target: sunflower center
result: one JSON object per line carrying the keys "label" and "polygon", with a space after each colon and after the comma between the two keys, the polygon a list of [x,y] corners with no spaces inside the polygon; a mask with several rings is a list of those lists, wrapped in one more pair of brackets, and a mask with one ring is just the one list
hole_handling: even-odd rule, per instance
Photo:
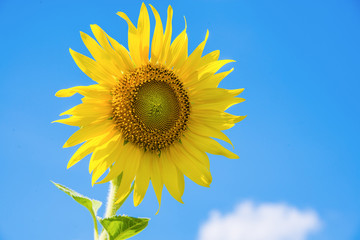
{"label": "sunflower center", "polygon": [[160,65],[156,65],[148,64],[125,74],[112,91],[113,118],[118,128],[123,134],[125,140],[138,145],[146,150],[159,151],[169,146],[173,143],[181,138],[182,134],[186,129],[186,126],[190,112],[190,105],[188,96],[181,82],[172,70],[166,68]]}
{"label": "sunflower center", "polygon": [[143,84],[138,90],[137,97],[134,103],[135,113],[144,124],[148,128],[154,130],[161,130],[165,131],[170,129],[176,121],[179,115],[179,105],[175,94],[173,90],[167,83],[163,82],[158,82],[154,81]]}

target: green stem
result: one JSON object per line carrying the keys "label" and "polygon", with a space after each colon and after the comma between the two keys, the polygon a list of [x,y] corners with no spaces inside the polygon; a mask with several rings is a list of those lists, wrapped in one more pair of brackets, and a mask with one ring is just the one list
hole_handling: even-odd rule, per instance
{"label": "green stem", "polygon": [[[115,216],[117,211],[122,205],[125,201],[132,191],[134,187],[134,185],[132,185],[131,189],[125,198],[120,202],[116,204],[116,199],[115,197],[117,193],[117,191],[120,185],[122,177],[121,173],[119,176],[110,182],[108,198],[104,218],[109,218]],[[100,240],[108,240],[108,235],[104,229],[103,229],[100,236]]]}
{"label": "green stem", "polygon": [[115,179],[110,182],[108,198],[105,215],[104,214],[104,218],[108,218],[114,216],[119,208],[118,204],[115,204],[116,200],[115,197],[121,181],[121,178],[119,182],[118,179]]}
{"label": "green stem", "polygon": [[95,217],[94,222],[94,240],[98,240],[99,236],[98,231],[97,221]]}

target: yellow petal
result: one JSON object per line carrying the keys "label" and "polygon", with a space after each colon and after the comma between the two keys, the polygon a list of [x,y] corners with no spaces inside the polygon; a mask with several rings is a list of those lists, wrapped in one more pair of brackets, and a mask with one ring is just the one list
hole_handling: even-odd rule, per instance
{"label": "yellow petal", "polygon": [[[125,195],[127,194],[130,189],[130,185],[132,181],[135,177],[135,174],[138,168],[139,164],[139,160],[142,156],[141,151],[133,144],[129,143],[121,147],[118,146],[114,151],[112,158],[116,160],[113,166],[111,167],[109,172],[106,177],[102,180],[95,183],[95,184],[99,184],[111,181],[113,179],[123,173],[122,182],[123,186],[119,187],[117,195],[116,195],[118,199],[117,202],[120,202]],[[123,143],[117,142],[121,145]]]}
{"label": "yellow petal", "polygon": [[232,145],[233,147],[233,145],[230,139],[224,133],[217,129],[212,127],[205,124],[200,124],[194,121],[188,124],[189,128],[195,133],[199,135],[212,137],[220,139]]}
{"label": "yellow petal", "polygon": [[112,180],[121,174],[124,169],[125,164],[128,159],[128,155],[129,149],[128,147],[124,146],[123,142],[118,142],[118,144],[111,156],[115,161],[114,165],[111,168],[109,172],[105,178],[100,181],[99,181],[94,184],[100,184],[108,182]]}
{"label": "yellow petal", "polygon": [[185,151],[184,150],[180,143],[174,143],[169,149],[169,158],[179,169],[182,172],[193,181],[198,184],[205,187],[209,187],[210,184],[212,179],[210,172],[206,167],[198,162],[193,156],[189,154]]}
{"label": "yellow petal", "polygon": [[80,146],[77,150],[72,156],[67,165],[67,168],[69,168],[76,164],[78,162],[82,159],[88,155],[95,149],[95,145],[92,144],[91,139]]}
{"label": "yellow petal", "polygon": [[[225,76],[217,76],[219,77],[223,77],[219,80],[218,81],[215,77],[215,82],[213,79],[215,73],[223,66],[228,63],[233,62],[235,61],[231,60],[221,60],[219,61],[214,61],[207,64],[202,67],[199,66],[197,69],[197,78],[194,78],[188,77],[186,83],[186,87],[196,90],[207,88],[217,88],[218,84],[229,72],[225,72]],[[230,72],[232,71],[231,69]]]}
{"label": "yellow petal", "polygon": [[[115,134],[114,136],[105,143],[104,143],[96,148],[91,157],[89,165],[89,174],[115,150],[118,144],[121,139],[120,134]],[[94,184],[94,182],[99,178],[96,178],[93,182],[92,184]],[[110,165],[114,162],[115,162],[116,159],[113,159],[113,161]]]}
{"label": "yellow petal", "polygon": [[188,40],[186,32],[186,27],[187,29],[186,23],[186,19],[185,22],[185,28],[182,33],[179,34],[175,39],[171,45],[170,49],[170,53],[167,58],[167,65],[171,68],[174,66],[175,69],[181,67],[184,63],[186,59],[188,56]]}
{"label": "yellow petal", "polygon": [[222,155],[226,157],[231,159],[235,159],[239,158],[238,156],[222,146],[215,140],[208,137],[201,136],[194,133],[193,133],[190,129],[188,133],[188,138],[193,140],[194,145],[198,148],[211,154],[218,155]]}
{"label": "yellow petal", "polygon": [[91,54],[98,63],[105,69],[110,73],[111,73],[116,76],[121,76],[121,69],[118,69],[114,64],[113,57],[111,53],[111,52],[106,51],[91,37],[88,34],[81,32],[81,38]]}
{"label": "yellow petal", "polygon": [[122,60],[122,61],[124,64],[124,66],[123,67],[127,70],[125,71],[129,71],[133,70],[135,65],[131,58],[129,53],[125,47],[120,44],[114,39],[104,32],[111,44],[115,51],[115,54],[118,54]]}
{"label": "yellow petal", "polygon": [[99,163],[99,164],[94,170],[92,174],[92,177],[91,179],[92,187],[98,178],[99,179],[105,172],[109,167],[106,161],[102,162]]}
{"label": "yellow petal", "polygon": [[109,117],[107,116],[100,117],[98,116],[81,116],[83,117],[75,116],[71,116],[71,117],[63,119],[56,120],[52,122],[52,123],[56,122],[69,125],[72,126],[77,126],[79,127],[87,125],[93,123],[97,121],[103,121],[107,119]]}
{"label": "yellow petal", "polygon": [[70,97],[77,93],[82,94],[80,95],[96,98],[105,98],[109,99],[111,98],[110,91],[108,88],[101,86],[98,84],[93,84],[95,85],[83,86],[78,86],[60,90],[54,95],[57,97]]}
{"label": "yellow petal", "polygon": [[204,56],[200,59],[200,67],[204,66],[210,63],[218,60],[220,53],[220,51],[218,50],[214,50],[216,51],[211,52]]}
{"label": "yellow petal", "polygon": [[104,48],[105,52],[111,56],[109,59],[110,62],[108,64],[112,65],[118,76],[122,76],[121,71],[123,72],[127,71],[129,69],[124,62],[121,56],[117,53],[114,50],[111,46],[107,37],[107,35],[98,25],[94,24],[92,24],[91,26],[90,24],[93,33],[96,39],[103,48]]}
{"label": "yellow petal", "polygon": [[116,79],[112,74],[108,72],[100,65],[95,61],[90,58],[87,57],[70,49],[70,52],[74,60],[80,69],[88,76],[95,81],[102,85],[108,86],[111,87],[116,83]]}
{"label": "yellow petal", "polygon": [[106,37],[105,33],[104,32],[99,26],[95,24],[91,24],[90,26],[93,33],[96,39],[99,43],[107,52],[111,53],[113,50],[109,42]]}
{"label": "yellow petal", "polygon": [[121,183],[117,191],[116,196],[117,201],[115,202],[117,203],[121,202],[127,195],[131,188],[131,183],[132,183],[134,179],[139,166],[140,159],[143,157],[143,151],[139,149],[136,145],[132,144],[129,144],[130,150],[130,154],[129,154],[124,167]]}
{"label": "yellow petal", "polygon": [[183,193],[184,194],[185,185],[184,174],[177,168],[176,167],[177,173],[177,178],[178,188],[182,197]]}
{"label": "yellow petal", "polygon": [[161,54],[159,60],[160,63],[164,64],[166,60],[170,50],[170,46],[172,33],[172,24],[173,10],[171,6],[168,7],[167,16],[167,22],[164,36],[163,41]]}
{"label": "yellow petal", "polygon": [[199,76],[200,80],[201,78],[204,74],[210,73],[208,74],[213,74],[215,73],[221,68],[225,65],[231,62],[236,62],[233,60],[220,60],[218,61],[214,61],[207,64],[200,69],[199,70]]}
{"label": "yellow petal", "polygon": [[188,136],[184,135],[181,139],[182,146],[187,153],[193,156],[194,160],[195,159],[202,165],[207,169],[210,170],[210,163],[208,155],[202,150],[195,147],[196,146],[192,140]]}
{"label": "yellow petal", "polygon": [[[115,178],[119,176],[124,169],[123,167],[121,171],[115,168],[120,165],[115,166],[114,162],[120,162],[123,166],[128,162],[128,158],[129,157],[125,158],[125,161],[121,161],[124,156],[128,152],[124,151],[124,147],[123,143],[124,141],[118,133],[118,137],[111,139],[113,140],[113,144],[107,146],[107,150],[109,151],[109,154],[105,154],[101,159],[97,161],[97,164],[95,161],[96,166],[93,170],[92,179],[92,185],[102,183],[100,182],[96,182],[105,172],[107,169],[116,170],[111,173],[117,172],[117,174],[113,176]],[[104,182],[110,180],[114,179],[113,178],[108,180],[104,179],[102,181]],[[110,176],[108,174],[106,177]],[[121,175],[124,176],[124,174]]]}
{"label": "yellow petal", "polygon": [[231,90],[220,88],[205,88],[207,89],[202,89],[198,91],[197,90],[195,95],[190,99],[193,101],[202,102],[213,101],[217,101],[216,99],[221,97],[224,99],[232,98],[240,94],[245,89],[237,89]]}
{"label": "yellow petal", "polygon": [[138,170],[136,176],[134,188],[134,192],[133,197],[134,205],[137,206],[141,203],[146,193],[149,184],[151,173],[151,166],[150,162],[152,157],[152,153],[148,151],[146,152],[145,152],[143,157],[140,161]]}
{"label": "yellow petal", "polygon": [[118,15],[124,19],[128,24],[128,45],[131,57],[134,62],[136,66],[141,66],[142,60],[141,62],[140,51],[140,40],[139,36],[138,31],[129,18],[126,14],[122,12],[118,12],[117,15]]}
{"label": "yellow petal", "polygon": [[69,168],[78,162],[93,151],[96,147],[100,145],[104,142],[105,142],[113,136],[114,132],[112,131],[113,132],[108,132],[102,135],[89,140],[79,147],[76,152],[75,152],[71,158],[68,163],[67,168]]}
{"label": "yellow petal", "polygon": [[156,213],[157,215],[159,211],[161,206],[161,202],[162,194],[163,184],[161,176],[161,163],[159,158],[154,157],[151,162],[151,179],[152,185],[154,189],[159,205],[159,207]]}
{"label": "yellow petal", "polygon": [[195,121],[200,124],[205,124],[214,128],[221,130],[225,130],[230,128],[234,126],[234,124],[239,122],[246,118],[246,116],[238,116],[227,113],[222,111],[211,109],[201,109],[196,110],[192,109],[191,117],[191,121]]}
{"label": "yellow petal", "polygon": [[111,106],[111,100],[112,96],[109,100],[108,96],[107,96],[103,98],[99,97],[97,98],[85,96],[81,99],[84,104],[91,104],[95,106],[93,107],[107,107]]}
{"label": "yellow petal", "polygon": [[85,126],[81,128],[72,135],[63,146],[65,148],[77,145],[85,141],[93,138],[103,134],[107,132],[110,132],[114,127],[114,125],[112,121],[104,121],[102,122],[93,124]]}
{"label": "yellow petal", "polygon": [[163,39],[163,27],[161,19],[159,14],[155,8],[151,5],[150,6],[151,8],[156,20],[155,28],[152,40],[151,51],[151,62],[154,64],[156,64],[159,58],[162,51]]}
{"label": "yellow petal", "polygon": [[137,29],[140,40],[140,49],[141,62],[142,64],[146,64],[149,60],[149,55],[150,35],[150,24],[149,15],[145,4],[143,2],[142,4],[138,21]]}
{"label": "yellow petal", "polygon": [[199,63],[201,62],[201,56],[203,52],[204,48],[208,38],[209,32],[208,30],[205,37],[205,40],[197,46],[197,47],[191,54],[187,59],[182,68],[179,72],[179,75],[185,77],[183,78],[187,78],[192,72],[196,71],[197,68]]}
{"label": "yellow petal", "polygon": [[192,105],[193,109],[214,109],[224,111],[233,105],[242,102],[246,100],[242,98],[237,98],[233,97],[241,93],[245,89],[238,89],[232,90],[217,88],[207,88],[205,89],[201,89],[198,91],[193,91],[190,96],[191,100],[193,103]]}
{"label": "yellow petal", "polygon": [[200,80],[204,89],[206,85],[207,88],[210,88],[214,87],[214,88],[218,87],[219,83],[230,73],[235,69],[233,68],[228,71],[223,72],[213,75],[211,73],[211,76],[207,78],[206,78],[205,74]]}
{"label": "yellow petal", "polygon": [[216,100],[215,98],[213,103],[202,104],[198,104],[194,105],[193,109],[216,109],[222,111],[224,111],[234,105],[245,101],[245,99],[241,98],[234,98],[225,100],[221,98],[217,98]]}
{"label": "yellow petal", "polygon": [[[198,72],[197,71],[193,71],[186,77],[181,77],[181,79],[183,82],[185,89],[187,89],[190,94],[197,90],[202,89],[195,84],[193,84],[199,82]],[[182,69],[183,67],[179,68],[181,69],[177,69],[178,72],[183,70]],[[177,74],[180,76],[182,75]],[[195,85],[195,89],[194,87]]]}
{"label": "yellow petal", "polygon": [[80,32],[81,37],[85,45],[91,54],[97,62],[101,64],[101,62],[104,58],[105,59],[109,60],[110,56],[104,50],[94,39],[87,34],[83,32]]}
{"label": "yellow petal", "polygon": [[183,203],[182,199],[181,198],[183,193],[181,188],[180,190],[179,185],[178,180],[179,182],[178,172],[177,168],[169,158],[168,160],[168,155],[166,150],[165,149],[164,154],[162,154],[159,160],[161,161],[162,168],[161,169],[161,175],[164,183],[170,194],[178,201],[182,203]]}
{"label": "yellow petal", "polygon": [[110,102],[106,102],[106,105],[101,105],[101,101],[97,100],[96,103],[83,103],[76,106],[60,114],[60,116],[67,115],[87,116],[100,117],[106,116],[108,118],[112,116],[112,110]]}

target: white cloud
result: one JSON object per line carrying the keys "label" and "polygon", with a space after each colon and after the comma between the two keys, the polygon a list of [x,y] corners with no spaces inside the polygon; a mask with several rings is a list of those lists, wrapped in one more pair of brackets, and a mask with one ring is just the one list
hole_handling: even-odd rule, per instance
{"label": "white cloud", "polygon": [[314,232],[320,229],[321,224],[317,213],[311,210],[300,210],[294,207],[283,204],[278,204],[268,203],[257,205],[250,201],[246,201],[239,204],[233,212],[223,215],[218,211],[212,211],[208,220],[200,227],[198,240],[305,240],[309,233]]}

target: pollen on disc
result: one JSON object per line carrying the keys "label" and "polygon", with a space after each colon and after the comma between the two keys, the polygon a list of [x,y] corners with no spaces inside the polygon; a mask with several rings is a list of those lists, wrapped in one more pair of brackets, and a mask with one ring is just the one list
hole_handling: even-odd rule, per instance
{"label": "pollen on disc", "polygon": [[169,146],[180,138],[186,129],[186,125],[190,114],[190,104],[188,96],[181,82],[173,71],[160,65],[156,65],[148,64],[125,74],[112,91],[113,118],[118,128],[122,133],[125,139],[147,150],[154,151],[159,151]]}

